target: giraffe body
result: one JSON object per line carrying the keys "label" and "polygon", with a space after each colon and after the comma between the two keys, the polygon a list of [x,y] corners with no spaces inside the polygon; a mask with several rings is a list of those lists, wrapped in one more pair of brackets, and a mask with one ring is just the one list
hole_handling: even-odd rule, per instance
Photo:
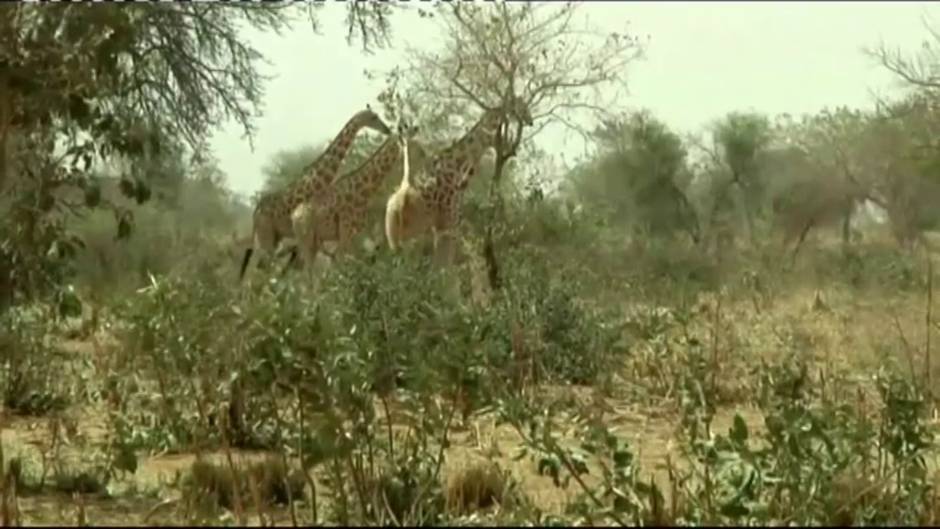
{"label": "giraffe body", "polygon": [[478,122],[462,137],[433,157],[427,164],[427,181],[413,183],[404,181],[397,191],[389,199],[386,210],[386,235],[390,248],[394,250],[407,240],[417,237],[430,229],[433,233],[435,248],[439,246],[441,237],[459,223],[459,205],[462,192],[467,187],[469,180],[477,171],[481,157],[486,150],[494,146],[497,129],[504,120],[504,113],[498,109],[492,109],[484,112]]}
{"label": "giraffe body", "polygon": [[259,200],[253,213],[253,245],[246,249],[242,262],[239,278],[244,276],[254,249],[258,248],[269,256],[285,238],[294,236],[294,225],[290,214],[302,203],[327,194],[355,138],[363,128],[370,128],[387,135],[392,132],[376,113],[368,108],[359,112],[348,121],[322,154],[304,170],[304,175],[301,179],[290,184],[286,189],[265,194]]}
{"label": "giraffe body", "polygon": [[366,228],[370,202],[387,176],[400,172],[403,153],[407,152],[406,158],[420,166],[427,155],[421,143],[407,139],[416,133],[417,129],[412,127],[390,136],[368,160],[354,170],[338,178],[321,200],[304,202],[294,209],[292,216],[293,227],[303,248],[304,260],[312,263],[324,242],[335,241],[338,249],[346,249],[354,238]]}

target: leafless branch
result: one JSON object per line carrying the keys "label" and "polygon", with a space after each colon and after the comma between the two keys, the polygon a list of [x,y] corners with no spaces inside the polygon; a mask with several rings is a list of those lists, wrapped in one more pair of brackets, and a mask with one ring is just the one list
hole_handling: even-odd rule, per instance
{"label": "leafless branch", "polygon": [[[526,131],[525,137],[530,138],[546,127],[540,121],[551,121],[584,134],[587,128],[577,123],[587,116],[577,115],[586,110],[595,117],[617,106],[618,96],[625,93],[625,79],[630,63],[642,56],[642,45],[628,37],[611,37],[601,43],[599,33],[582,31],[572,26],[577,4],[553,5],[474,4],[452,3],[440,12],[439,22],[446,39],[441,52],[435,54],[411,49],[406,50],[407,64],[402,70],[407,80],[409,97],[446,102],[446,107],[462,106],[461,101],[468,101],[478,107],[489,108],[506,104],[511,96],[521,97],[537,124]],[[457,76],[453,74],[455,64],[459,64]],[[422,112],[429,113],[428,105],[423,105]],[[437,123],[441,118],[425,116]],[[440,115],[445,109],[440,108],[433,114]],[[602,95],[603,90],[609,91],[609,96]]]}
{"label": "leafless branch", "polygon": [[[867,48],[863,50],[865,54],[878,61],[880,65],[909,85],[931,90],[940,88],[940,77],[932,71],[938,60],[934,51],[928,47],[923,50],[921,54],[907,59],[899,49],[890,50],[883,42],[874,48]],[[940,38],[931,30],[936,42],[940,43]]]}
{"label": "leafless branch", "polygon": [[463,66],[463,58],[458,57],[457,71],[450,78],[451,83],[461,91],[468,98],[485,110],[490,108],[460,81],[460,76]]}

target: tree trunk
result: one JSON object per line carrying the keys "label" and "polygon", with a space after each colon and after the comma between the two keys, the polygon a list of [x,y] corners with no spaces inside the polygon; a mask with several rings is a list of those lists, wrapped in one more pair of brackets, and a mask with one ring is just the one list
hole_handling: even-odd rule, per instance
{"label": "tree trunk", "polygon": [[507,159],[497,150],[497,156],[488,194],[488,199],[492,206],[491,211],[484,230],[484,239],[482,251],[482,256],[486,265],[488,283],[491,291],[495,292],[500,290],[502,286],[501,275],[501,265],[497,256],[493,237],[494,227],[498,219],[502,219],[503,205],[499,185]]}
{"label": "tree trunk", "polygon": [[756,246],[756,238],[754,226],[753,214],[750,202],[748,198],[746,190],[740,182],[736,180],[737,184],[736,187],[738,194],[740,208],[743,212],[746,230],[752,246]]}
{"label": "tree trunk", "polygon": [[841,230],[843,249],[847,249],[851,242],[851,224],[853,213],[854,199],[848,198],[844,207],[842,222],[842,230]]}
{"label": "tree trunk", "polygon": [[[0,216],[10,220],[9,204],[5,200],[7,188],[14,177],[13,155],[15,144],[11,98],[11,94],[7,87],[5,79],[0,79]],[[12,305],[14,296],[13,267],[11,256],[0,254],[0,314]]]}

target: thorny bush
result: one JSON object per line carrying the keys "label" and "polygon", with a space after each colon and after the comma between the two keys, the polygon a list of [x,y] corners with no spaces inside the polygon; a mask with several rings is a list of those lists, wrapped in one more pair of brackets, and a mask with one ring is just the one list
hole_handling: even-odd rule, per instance
{"label": "thorny bush", "polygon": [[[231,277],[206,269],[194,279],[157,278],[121,309],[127,321],[122,335],[126,347],[110,368],[112,416],[125,444],[138,449],[182,450],[205,449],[224,445],[272,449],[302,460],[305,468],[322,479],[333,498],[331,517],[338,522],[401,523],[436,523],[444,509],[440,475],[449,431],[484,407],[494,405],[498,387],[512,388],[520,361],[531,361],[546,381],[593,383],[610,370],[616,328],[576,300],[577,283],[521,263],[508,291],[487,307],[463,304],[450,296],[451,273],[431,269],[422,262],[379,252],[364,259],[344,258],[311,287],[302,272],[279,280],[258,275],[242,292],[234,288]],[[520,327],[530,339],[524,359],[512,332]]]}

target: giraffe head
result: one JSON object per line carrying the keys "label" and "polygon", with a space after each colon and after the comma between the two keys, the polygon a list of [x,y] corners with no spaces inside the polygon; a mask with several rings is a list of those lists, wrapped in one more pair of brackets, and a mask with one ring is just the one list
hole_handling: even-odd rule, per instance
{"label": "giraffe head", "polygon": [[406,137],[409,141],[419,132],[420,128],[419,126],[410,124],[406,121],[402,120],[398,123],[396,132],[398,136],[400,141]]}
{"label": "giraffe head", "polygon": [[392,134],[391,130],[379,116],[376,112],[372,110],[370,105],[367,105],[365,109],[353,116],[352,121],[365,128],[369,128],[385,135]]}
{"label": "giraffe head", "polygon": [[413,125],[403,121],[398,124],[397,130],[398,140],[400,145],[406,146],[408,159],[412,174],[419,172],[430,157],[423,144],[415,138],[421,127]]}

